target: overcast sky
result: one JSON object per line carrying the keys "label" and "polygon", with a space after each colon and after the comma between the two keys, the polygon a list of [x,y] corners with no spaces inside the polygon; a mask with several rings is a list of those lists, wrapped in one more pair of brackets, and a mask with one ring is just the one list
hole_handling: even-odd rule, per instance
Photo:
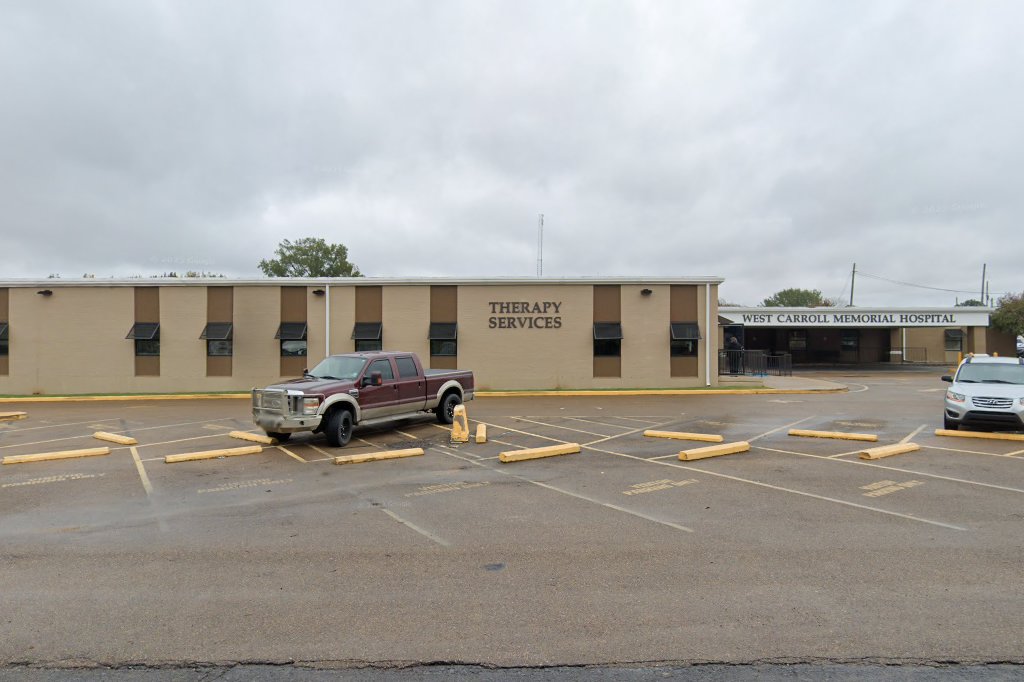
{"label": "overcast sky", "polygon": [[[1024,207],[1024,2],[821,2],[475,0],[455,1],[0,0],[0,277],[120,277],[200,270],[251,278],[281,240],[313,236],[349,246],[351,260],[368,276],[536,276],[538,214],[545,215],[544,276],[722,276],[722,298],[751,306],[784,287],[813,288],[848,303],[853,262],[858,268],[854,300],[857,305],[946,305],[978,295],[986,263],[992,293],[1024,290],[1022,211]],[[940,291],[885,282],[867,275],[955,291]]]}

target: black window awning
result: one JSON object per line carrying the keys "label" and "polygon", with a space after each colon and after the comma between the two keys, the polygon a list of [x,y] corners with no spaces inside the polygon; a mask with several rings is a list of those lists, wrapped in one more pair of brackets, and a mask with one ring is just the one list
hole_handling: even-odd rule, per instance
{"label": "black window awning", "polygon": [[282,322],[274,338],[282,340],[305,340],[307,336],[307,324],[304,322]]}
{"label": "black window awning", "polygon": [[9,323],[5,322],[0,322],[0,340],[5,341],[9,340]]}
{"label": "black window awning", "polygon": [[457,339],[457,323],[431,323],[429,327],[428,338],[431,340],[453,340]]}
{"label": "black window awning", "polygon": [[136,322],[132,327],[126,336],[125,339],[148,340],[159,339],[159,323],[140,323]]}
{"label": "black window awning", "polygon": [[371,322],[369,323],[356,323],[353,328],[352,339],[357,340],[377,340],[381,339],[382,333],[382,322]]}
{"label": "black window awning", "polygon": [[701,340],[701,336],[699,326],[697,322],[674,322],[670,324],[671,340],[675,341],[682,340]]}
{"label": "black window awning", "polygon": [[200,339],[213,340],[230,340],[233,336],[233,323],[208,323],[200,335]]}
{"label": "black window awning", "polygon": [[945,338],[950,340],[957,339],[961,339],[965,337],[963,330],[959,329],[946,329],[944,333],[945,333]]}
{"label": "black window awning", "polygon": [[594,340],[621,340],[623,336],[621,323],[594,323]]}

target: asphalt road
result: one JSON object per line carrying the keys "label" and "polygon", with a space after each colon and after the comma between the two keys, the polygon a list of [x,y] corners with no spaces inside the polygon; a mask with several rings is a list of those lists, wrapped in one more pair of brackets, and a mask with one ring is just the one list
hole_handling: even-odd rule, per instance
{"label": "asphalt road", "polygon": [[[0,669],[6,674],[99,675],[95,665],[189,675],[199,663],[203,675],[267,670],[265,680],[311,674],[306,666],[394,674],[394,665],[432,673],[450,664],[467,675],[478,669],[603,670],[615,680],[716,673],[713,664],[743,664],[745,673],[813,671],[817,680],[846,671],[917,674],[1017,675],[1024,660],[1024,600],[1020,577],[1024,543],[1024,442],[940,438],[942,385],[937,373],[827,375],[850,386],[849,394],[803,395],[479,399],[469,405],[470,421],[488,423],[490,443],[454,445],[429,417],[386,430],[361,431],[343,454],[420,445],[424,457],[339,467],[322,437],[300,437],[256,455],[165,465],[164,455],[243,445],[225,434],[252,427],[245,400],[4,405],[29,412],[29,420],[0,425],[0,456],[92,447],[94,430],[123,432],[139,439],[136,449],[115,446],[110,456],[0,467]],[[717,434],[751,443],[751,452],[689,463],[675,457],[680,448],[705,445],[643,437],[648,428]],[[581,443],[582,453],[512,464],[499,464],[498,452],[561,442]],[[790,427],[878,434],[878,444],[788,436]],[[873,462],[858,460],[859,449],[908,440],[922,445],[921,451]],[[949,663],[1003,665],[936,668]]]}

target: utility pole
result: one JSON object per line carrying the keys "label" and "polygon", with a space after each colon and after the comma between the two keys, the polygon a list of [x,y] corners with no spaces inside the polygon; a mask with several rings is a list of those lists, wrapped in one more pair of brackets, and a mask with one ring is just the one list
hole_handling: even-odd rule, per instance
{"label": "utility pole", "polygon": [[853,266],[851,278],[851,283],[850,302],[849,304],[851,308],[854,304],[854,290],[856,270],[856,263],[854,263]]}
{"label": "utility pole", "polygon": [[544,214],[539,214],[538,227],[537,259],[537,277],[539,278],[543,276],[543,238],[544,218]]}
{"label": "utility pole", "polygon": [[985,298],[986,278],[986,274],[987,264],[983,264],[982,278],[981,283],[981,293],[980,302],[985,306]]}

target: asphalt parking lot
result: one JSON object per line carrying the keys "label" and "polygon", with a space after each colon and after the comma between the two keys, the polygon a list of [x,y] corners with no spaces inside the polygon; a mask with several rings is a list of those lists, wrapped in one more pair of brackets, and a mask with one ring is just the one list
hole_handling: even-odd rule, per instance
{"label": "asphalt parking lot", "polygon": [[[4,405],[30,414],[27,420],[0,423],[0,457],[105,445],[91,438],[95,430],[131,435],[138,446],[111,445],[110,456],[0,466],[0,615],[0,665],[313,664],[323,666],[458,663],[497,666],[600,665],[671,663],[1020,663],[1024,614],[1020,572],[1024,554],[1024,442],[939,437],[943,386],[935,373],[830,375],[850,392],[812,395],[479,398],[468,405],[470,425],[488,424],[488,443],[453,444],[430,415],[385,429],[357,430],[351,445],[336,451],[320,436],[302,436],[247,456],[166,465],[167,455],[247,445],[227,433],[254,429],[244,400],[140,401]],[[679,449],[707,445],[644,437],[648,429],[720,434],[726,442],[748,441],[750,452],[690,462],[678,460]],[[345,466],[333,465],[335,455],[422,446],[423,457]],[[581,453],[509,464],[498,462],[499,452],[577,442]],[[878,443],[792,437],[790,428],[878,434]],[[870,462],[857,458],[864,447],[917,442],[919,451]]]}

